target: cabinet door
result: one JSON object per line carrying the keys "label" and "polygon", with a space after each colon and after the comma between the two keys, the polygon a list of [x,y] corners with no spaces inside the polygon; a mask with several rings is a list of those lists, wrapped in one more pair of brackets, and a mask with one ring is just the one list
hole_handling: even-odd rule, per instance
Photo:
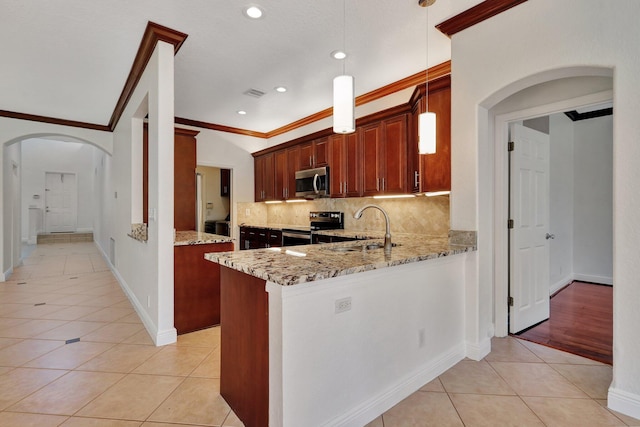
{"label": "cabinet door", "polygon": [[176,129],[174,140],[175,147],[174,154],[174,228],[177,230],[195,230],[196,226],[196,181],[195,177],[196,159],[196,140],[194,135],[190,132],[185,133],[180,130]]}
{"label": "cabinet door", "polygon": [[274,166],[274,153],[270,153],[255,158],[254,163],[255,199],[256,202],[274,199],[274,179],[275,175]]}
{"label": "cabinet door", "polygon": [[383,121],[384,143],[384,154],[381,159],[384,164],[384,172],[382,176],[381,192],[389,194],[402,194],[406,192],[407,162],[407,115],[405,114]]}
{"label": "cabinet door", "polygon": [[451,157],[450,153],[451,137],[451,94],[450,85],[444,88],[430,93],[428,100],[428,110],[436,113],[436,154],[422,155],[422,191],[435,191],[450,190],[451,186]]}
{"label": "cabinet door", "polygon": [[309,169],[313,167],[313,141],[309,141],[299,145],[299,170]]}
{"label": "cabinet door", "polygon": [[277,199],[283,200],[287,198],[286,191],[287,193],[288,179],[288,169],[287,165],[288,161],[288,154],[286,149],[277,151],[274,155],[274,183],[275,191],[274,198]]}
{"label": "cabinet door", "polygon": [[345,136],[340,134],[329,136],[330,168],[330,191],[331,197],[344,197],[345,174],[345,170],[348,166],[345,165]]}
{"label": "cabinet door", "polygon": [[295,192],[296,187],[295,180],[295,173],[297,169],[299,162],[299,147],[292,147],[287,150],[287,160],[286,183],[286,197],[287,199],[296,197]]}
{"label": "cabinet door", "polygon": [[344,135],[344,158],[343,162],[345,170],[344,171],[344,178],[343,191],[347,197],[358,197],[362,196],[362,154],[361,150],[360,137],[358,132],[346,135]]}
{"label": "cabinet door", "polygon": [[382,134],[381,130],[382,126],[380,122],[376,122],[362,127],[360,132],[362,147],[363,173],[363,196],[375,195],[380,192],[381,164]]}
{"label": "cabinet door", "polygon": [[231,170],[227,169],[221,169],[220,173],[221,179],[221,197],[229,197],[230,195],[230,189],[231,181],[230,176]]}
{"label": "cabinet door", "polygon": [[318,167],[327,166],[329,163],[329,138],[327,137],[314,140],[313,147],[313,167]]}

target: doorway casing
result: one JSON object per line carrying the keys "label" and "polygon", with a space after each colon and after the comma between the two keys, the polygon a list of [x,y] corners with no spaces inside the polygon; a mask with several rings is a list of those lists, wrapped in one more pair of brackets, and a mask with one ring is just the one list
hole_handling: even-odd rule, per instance
{"label": "doorway casing", "polygon": [[494,142],[490,146],[493,152],[489,154],[493,159],[494,164],[493,173],[493,229],[492,238],[494,286],[494,319],[495,335],[502,338],[508,334],[508,250],[508,228],[507,230],[509,194],[508,156],[507,145],[509,141],[508,128],[509,123],[562,112],[590,105],[602,103],[613,99],[613,90],[608,90],[600,92],[534,107],[523,110],[497,115],[491,121],[491,113],[489,117],[489,140]]}

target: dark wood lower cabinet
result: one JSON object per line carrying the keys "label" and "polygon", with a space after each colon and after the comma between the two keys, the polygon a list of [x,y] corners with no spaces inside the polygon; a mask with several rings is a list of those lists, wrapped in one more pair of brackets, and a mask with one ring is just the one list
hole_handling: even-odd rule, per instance
{"label": "dark wood lower cabinet", "polygon": [[269,425],[269,334],[268,295],[265,289],[266,281],[229,268],[220,266],[221,286],[221,366],[220,393],[246,427],[265,427]]}
{"label": "dark wood lower cabinet", "polygon": [[229,251],[233,251],[233,243],[218,243],[214,244],[174,246],[174,324],[179,335],[220,324],[220,265],[203,259],[205,253]]}

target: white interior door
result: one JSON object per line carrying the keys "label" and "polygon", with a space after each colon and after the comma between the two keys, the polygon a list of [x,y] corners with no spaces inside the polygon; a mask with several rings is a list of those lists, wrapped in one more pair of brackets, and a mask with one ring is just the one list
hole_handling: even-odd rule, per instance
{"label": "white interior door", "polygon": [[510,311],[509,328],[511,333],[516,333],[549,318],[549,312],[549,233],[549,135],[530,129],[518,124],[512,124],[510,129],[511,139],[515,144],[510,157],[510,218],[514,221],[509,236],[510,250]]}
{"label": "white interior door", "polygon": [[60,173],[46,172],[45,183],[45,230],[50,233],[59,232],[72,232],[76,231],[77,217],[77,187],[76,174],[72,173]]}

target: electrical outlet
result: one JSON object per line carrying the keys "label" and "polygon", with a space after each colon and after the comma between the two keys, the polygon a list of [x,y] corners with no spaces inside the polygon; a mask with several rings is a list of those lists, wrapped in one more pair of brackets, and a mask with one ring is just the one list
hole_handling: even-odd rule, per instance
{"label": "electrical outlet", "polygon": [[251,209],[247,208],[245,210],[245,216],[250,216],[250,210]]}
{"label": "electrical outlet", "polygon": [[150,308],[151,302],[150,295],[148,295],[147,298],[147,307]]}
{"label": "electrical outlet", "polygon": [[425,329],[423,328],[418,330],[418,347],[420,348],[424,347],[425,343]]}
{"label": "electrical outlet", "polygon": [[335,313],[340,313],[345,312],[351,310],[352,305],[352,301],[351,297],[347,297],[341,299],[335,300]]}

